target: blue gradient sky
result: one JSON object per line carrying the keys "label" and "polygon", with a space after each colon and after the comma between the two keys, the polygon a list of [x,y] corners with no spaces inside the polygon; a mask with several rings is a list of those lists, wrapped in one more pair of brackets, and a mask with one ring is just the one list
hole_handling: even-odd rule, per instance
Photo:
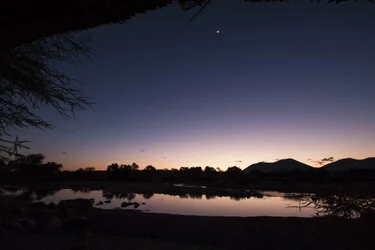
{"label": "blue gradient sky", "polygon": [[363,158],[375,155],[375,67],[375,6],[368,3],[317,4],[303,3],[271,4],[256,4],[221,0],[211,3],[193,22],[186,22],[195,12],[182,12],[177,5],[135,17],[125,24],[105,26],[88,31],[92,39],[92,46],[96,51],[93,62],[87,59],[81,66],[61,65],[63,71],[80,80],[82,88],[95,104],[95,111],[88,110],[77,113],[75,119],[66,120],[47,107],[41,114],[55,125],[55,129],[45,132],[33,129],[17,133],[23,138],[32,140],[30,153],[44,153],[48,159],[63,163],[65,169],[93,166],[100,170],[113,162],[126,163],[136,162],[142,167],[151,164],[159,168],[178,168],[182,166],[212,166],[224,169],[234,165],[243,168],[253,163],[291,157],[314,166],[313,162],[332,155],[337,159],[346,157]]}

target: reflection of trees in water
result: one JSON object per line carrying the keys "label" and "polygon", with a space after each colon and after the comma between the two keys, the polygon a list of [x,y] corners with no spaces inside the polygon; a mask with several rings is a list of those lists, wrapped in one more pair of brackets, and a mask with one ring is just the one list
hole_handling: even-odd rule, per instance
{"label": "reflection of trees in water", "polygon": [[141,194],[144,199],[149,199],[153,197],[154,195],[154,193],[143,193]]}
{"label": "reflection of trees in water", "polygon": [[263,198],[263,194],[258,192],[252,191],[249,191],[245,192],[236,192],[229,195],[229,198],[232,200],[239,201],[244,199],[257,198]]}
{"label": "reflection of trees in water", "polygon": [[[263,198],[263,194],[255,191],[243,190],[212,190],[204,189],[203,191],[199,190],[187,190],[183,188],[174,188],[176,189],[165,191],[167,192],[160,192],[165,195],[177,196],[181,199],[202,199],[204,194],[207,200],[212,199],[219,197],[229,197],[234,200],[237,200],[253,198]],[[145,199],[149,199],[153,197],[155,193],[151,192],[139,192],[135,193],[135,192],[114,191],[106,189],[102,191],[102,196],[108,200],[115,198],[120,199],[125,199],[131,201],[136,198],[136,194],[141,195]]]}
{"label": "reflection of trees in water", "polygon": [[92,190],[89,188],[71,188],[74,193],[79,193],[77,192],[86,193],[90,193]]}
{"label": "reflection of trees in water", "polygon": [[210,194],[206,194],[206,198],[207,200],[214,199],[219,197],[220,198],[225,197],[229,197],[229,199],[235,201],[239,201],[252,198],[263,198],[263,195],[256,195],[252,196],[246,195],[247,196],[235,195],[222,195]]}
{"label": "reflection of trees in water", "polygon": [[240,201],[241,199],[245,199],[245,198],[233,196],[228,197],[231,199],[229,200]]}
{"label": "reflection of trees in water", "polygon": [[202,199],[203,195],[205,195],[206,199],[209,200],[217,198],[228,197],[232,200],[239,201],[243,199],[258,198],[263,198],[263,194],[259,193],[260,192],[242,191],[235,191],[237,192],[231,191],[226,191],[220,190],[222,191],[211,191],[206,193],[190,192],[182,192],[184,191],[169,193],[165,193],[168,195],[178,196],[182,199],[190,198],[193,199]]}
{"label": "reflection of trees in water", "polygon": [[[105,190],[103,190],[102,193],[102,197],[107,199],[108,200],[112,200],[113,198],[120,199],[125,199],[129,201],[135,200],[136,194],[132,192],[117,192]],[[150,196],[151,197],[153,194]]]}
{"label": "reflection of trees in water", "polygon": [[178,195],[180,199],[185,199],[189,198],[188,194],[180,194]]}
{"label": "reflection of trees in water", "polygon": [[202,199],[202,194],[198,193],[190,193],[189,196],[189,198],[194,199]]}
{"label": "reflection of trees in water", "polygon": [[215,194],[207,194],[205,195],[207,200],[214,199],[217,197]]}
{"label": "reflection of trees in water", "polygon": [[[348,218],[359,218],[375,211],[375,198],[367,198],[355,196],[344,194],[316,194],[312,195],[308,195],[297,197],[288,197],[288,199],[298,200],[300,203],[299,208],[312,207],[316,212],[316,216],[330,216]],[[296,207],[298,206],[289,206],[292,207]]]}
{"label": "reflection of trees in water", "polygon": [[[111,203],[111,201],[113,198],[125,200],[128,200],[121,203],[121,208],[126,208],[130,206],[133,206],[134,209],[138,208],[141,205],[145,205],[145,203],[143,203],[133,202],[133,201],[136,197],[136,193],[132,192],[120,192],[105,190],[103,190],[102,193],[102,197],[108,200],[102,201],[98,202],[97,205],[102,205],[105,203]],[[145,195],[149,197],[149,198],[153,196],[153,193],[149,193]],[[144,197],[145,197],[144,193],[143,196]]]}
{"label": "reflection of trees in water", "polygon": [[114,193],[103,190],[102,193],[102,197],[105,198],[105,199],[110,201],[111,200],[115,197],[115,194]]}
{"label": "reflection of trees in water", "polygon": [[[166,195],[178,196],[181,199],[202,199],[204,194],[207,200],[224,197],[229,197],[230,199],[238,201],[244,199],[248,199],[252,197],[261,198],[264,196],[260,193],[251,191],[229,190],[203,190],[206,192],[191,191],[182,189],[180,190],[175,190],[168,192],[163,193]],[[34,200],[39,200],[49,196],[55,195],[61,188],[52,189],[54,188],[16,187],[1,187],[6,192],[12,194],[16,194],[22,198]],[[151,199],[155,193],[151,192],[145,192],[141,193],[118,191],[113,191],[110,189],[102,189],[102,196],[105,200],[103,201],[109,203],[113,198],[127,200],[129,203],[135,200],[137,194],[142,196],[145,199]],[[92,190],[88,188],[70,188],[75,193],[90,193]]]}
{"label": "reflection of trees in water", "polygon": [[136,196],[135,193],[129,193],[126,195],[126,199],[129,201],[130,201],[134,200]]}

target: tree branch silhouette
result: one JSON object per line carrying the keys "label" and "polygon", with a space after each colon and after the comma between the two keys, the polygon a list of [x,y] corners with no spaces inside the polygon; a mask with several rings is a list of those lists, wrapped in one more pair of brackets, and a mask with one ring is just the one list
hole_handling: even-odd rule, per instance
{"label": "tree branch silhouette", "polygon": [[68,33],[40,39],[34,42],[20,46],[11,50],[0,52],[0,128],[1,148],[0,153],[9,152],[9,145],[6,144],[3,138],[12,134],[10,131],[16,128],[22,128],[35,127],[41,129],[47,129],[52,128],[52,124],[46,121],[38,115],[38,111],[43,107],[50,106],[63,116],[67,118],[73,116],[76,111],[85,108],[94,106],[76,85],[77,81],[56,69],[56,64],[62,62],[68,62],[76,64],[81,63],[80,58],[83,56],[90,57],[92,51],[87,44],[87,37],[82,33]]}
{"label": "tree branch silhouette", "polygon": [[[43,0],[24,1],[22,0],[8,0],[0,2],[0,26],[2,33],[2,38],[0,41],[0,51],[7,50],[32,42],[44,37],[50,37],[56,34],[61,34],[74,31],[85,30],[107,24],[123,23],[135,16],[144,13],[166,7],[174,3],[179,3],[183,11],[198,7],[207,2],[209,0],[135,0],[131,1],[115,0],[86,0],[74,1],[72,0],[47,2]],[[240,0],[249,3],[257,3],[288,2],[287,0]],[[326,0],[322,2],[335,3],[352,2],[357,0]],[[309,1],[319,3],[321,0],[313,0]],[[372,2],[375,0],[363,0],[362,1]]]}

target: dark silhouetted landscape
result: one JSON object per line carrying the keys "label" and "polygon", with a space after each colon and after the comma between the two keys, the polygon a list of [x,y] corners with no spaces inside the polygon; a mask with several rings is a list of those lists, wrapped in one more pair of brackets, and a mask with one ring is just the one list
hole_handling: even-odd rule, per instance
{"label": "dark silhouetted landscape", "polygon": [[3,35],[0,41],[0,250],[39,249],[80,250],[157,249],[375,249],[371,232],[375,229],[375,97],[374,73],[375,55],[375,6],[372,1],[335,0],[331,1],[197,0],[137,0],[27,1],[12,0],[0,2],[0,24]]}

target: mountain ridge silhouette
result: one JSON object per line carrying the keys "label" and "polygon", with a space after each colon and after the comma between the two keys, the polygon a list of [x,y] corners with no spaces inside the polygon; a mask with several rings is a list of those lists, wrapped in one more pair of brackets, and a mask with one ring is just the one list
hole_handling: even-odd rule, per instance
{"label": "mountain ridge silhouette", "polygon": [[244,173],[250,173],[256,170],[263,173],[283,173],[297,170],[307,172],[316,169],[323,169],[329,172],[335,172],[355,170],[359,169],[370,170],[375,170],[375,157],[369,157],[362,159],[346,158],[335,161],[318,168],[308,165],[291,158],[282,159],[274,162],[260,162],[252,164],[243,170]]}
{"label": "mountain ridge silhouette", "polygon": [[364,169],[371,170],[371,169],[375,170],[375,157],[367,157],[369,158],[361,159],[347,158],[341,159],[331,163],[329,163],[321,167],[324,169],[331,172],[342,171],[349,171],[352,169]]}
{"label": "mountain ridge silhouette", "polygon": [[292,171],[294,170],[309,171],[314,169],[313,167],[303,163],[291,158],[285,158],[287,159],[282,159],[275,162],[261,162],[253,164],[249,166],[242,171],[245,173],[249,173],[255,170],[257,170],[263,173],[279,173]]}

